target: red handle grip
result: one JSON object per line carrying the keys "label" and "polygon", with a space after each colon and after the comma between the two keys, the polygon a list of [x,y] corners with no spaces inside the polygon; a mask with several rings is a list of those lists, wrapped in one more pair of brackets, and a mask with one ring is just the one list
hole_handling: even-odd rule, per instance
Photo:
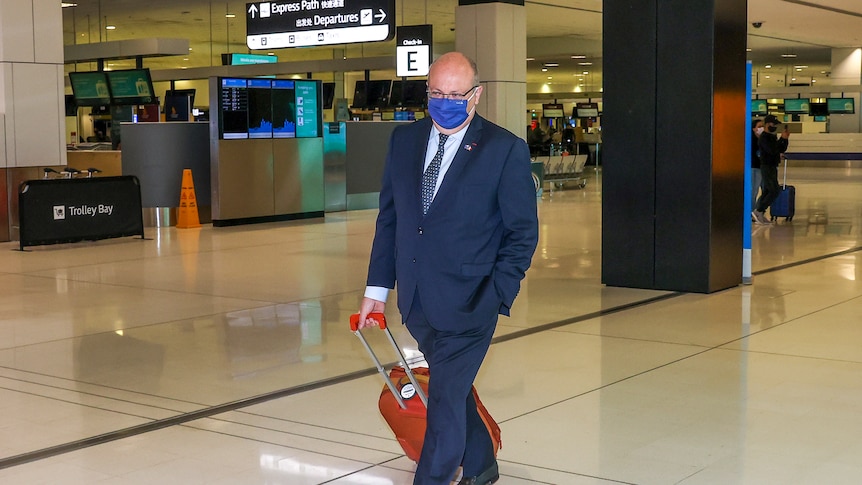
{"label": "red handle grip", "polygon": [[[373,312],[368,314],[368,318],[374,319],[378,321],[380,329],[386,329],[386,319],[384,313]],[[359,315],[360,314],[356,313],[351,315],[349,320],[350,324],[351,331],[357,331],[359,327]]]}

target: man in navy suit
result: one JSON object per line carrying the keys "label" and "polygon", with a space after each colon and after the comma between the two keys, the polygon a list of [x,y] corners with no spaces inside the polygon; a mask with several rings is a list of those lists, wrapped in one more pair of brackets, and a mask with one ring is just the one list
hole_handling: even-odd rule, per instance
{"label": "man in navy suit", "polygon": [[499,313],[508,316],[538,241],[535,187],[531,177],[529,149],[523,140],[475,113],[482,90],[474,61],[455,51],[440,57],[431,67],[428,78],[428,109],[430,118],[397,128],[392,134],[383,176],[375,237],[372,248],[365,295],[360,306],[360,327],[378,324],[367,314],[384,311],[387,292],[398,284],[397,303],[403,319],[429,364],[430,374],[426,436],[413,483],[419,485],[449,485],[459,466],[463,467],[462,485],[496,483],[499,474],[489,434],[479,415],[470,389],[490,345]]}

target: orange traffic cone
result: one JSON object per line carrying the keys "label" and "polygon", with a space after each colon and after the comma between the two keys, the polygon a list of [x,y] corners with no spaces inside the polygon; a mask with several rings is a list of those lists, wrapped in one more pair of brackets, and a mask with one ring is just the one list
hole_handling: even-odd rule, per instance
{"label": "orange traffic cone", "polygon": [[184,169],[183,172],[181,194],[178,215],[177,228],[196,228],[201,227],[199,220],[198,208],[197,206],[192,173],[191,169]]}

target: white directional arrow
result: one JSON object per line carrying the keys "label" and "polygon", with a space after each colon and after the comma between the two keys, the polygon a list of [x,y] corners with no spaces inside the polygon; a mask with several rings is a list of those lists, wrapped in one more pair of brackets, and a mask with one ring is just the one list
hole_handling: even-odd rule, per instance
{"label": "white directional arrow", "polygon": [[254,19],[257,11],[257,8],[255,4],[252,4],[249,9],[248,11],[251,15],[252,19]]}
{"label": "white directional arrow", "polygon": [[386,17],[386,13],[381,9],[377,9],[379,10],[379,13],[374,15],[375,18],[377,18],[379,23],[382,23]]}

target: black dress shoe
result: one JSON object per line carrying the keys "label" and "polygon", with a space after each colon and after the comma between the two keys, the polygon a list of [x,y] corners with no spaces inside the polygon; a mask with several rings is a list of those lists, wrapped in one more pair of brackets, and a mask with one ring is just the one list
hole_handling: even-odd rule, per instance
{"label": "black dress shoe", "polygon": [[496,461],[493,464],[479,475],[471,477],[463,477],[458,483],[458,485],[489,485],[499,481],[499,476],[498,465]]}

